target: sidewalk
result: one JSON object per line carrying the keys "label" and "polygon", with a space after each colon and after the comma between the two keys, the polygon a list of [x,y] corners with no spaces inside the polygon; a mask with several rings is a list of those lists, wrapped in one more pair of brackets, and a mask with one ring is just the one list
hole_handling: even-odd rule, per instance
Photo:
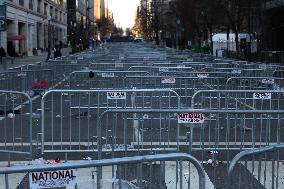
{"label": "sidewalk", "polygon": [[[41,62],[46,60],[47,56],[47,52],[46,51],[42,53],[42,55],[37,56],[33,56],[21,58],[18,57],[14,58],[14,62],[12,65],[10,60],[7,61],[7,70],[8,68],[17,67],[23,65],[36,63],[37,62]],[[62,56],[68,56],[72,49],[70,48],[64,48],[61,50]],[[1,65],[0,66],[0,71],[4,71],[5,69],[3,64]],[[51,54],[51,58],[53,58],[53,51]]]}

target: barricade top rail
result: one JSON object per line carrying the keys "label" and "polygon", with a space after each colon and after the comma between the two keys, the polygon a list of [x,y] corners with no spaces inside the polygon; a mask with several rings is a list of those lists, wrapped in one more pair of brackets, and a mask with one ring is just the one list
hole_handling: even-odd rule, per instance
{"label": "barricade top rail", "polygon": [[274,144],[276,145],[272,145],[264,147],[252,149],[243,151],[239,153],[233,158],[231,162],[228,170],[229,176],[231,175],[234,168],[239,161],[243,158],[247,156],[260,154],[263,153],[271,151],[279,150],[284,148],[284,144]]}
{"label": "barricade top rail", "polygon": [[245,114],[259,114],[263,113],[272,114],[283,114],[284,112],[284,110],[230,110],[230,109],[225,111],[223,110],[217,110],[197,109],[150,109],[152,110],[146,109],[108,109],[110,110],[105,110],[101,115],[100,117],[102,118],[103,117],[107,114],[112,113],[221,113],[238,114],[236,113]]}
{"label": "barricade top rail", "polygon": [[38,165],[22,166],[8,167],[0,168],[0,174],[8,174],[19,173],[45,171],[63,170],[70,169],[72,169],[94,167],[102,166],[117,165],[132,163],[139,163],[155,161],[185,160],[191,161],[196,167],[201,174],[204,174],[204,171],[198,160],[191,155],[184,153],[175,153],[171,154],[159,154],[153,155],[137,156],[131,157],[117,158],[98,160],[93,160],[85,161],[83,160],[75,162],[68,162],[60,164],[48,164]]}
{"label": "barricade top rail", "polygon": [[[234,188],[238,186],[240,187],[244,184],[242,182],[248,183],[254,187],[258,187],[256,188],[262,187],[274,189],[275,188],[283,188],[283,180],[282,182],[283,176],[281,159],[283,148],[284,150],[284,144],[275,144],[277,145],[272,145],[264,147],[250,149],[239,153],[233,158],[229,165],[228,169],[228,173],[227,188]],[[235,178],[245,174],[246,176],[245,181],[241,181]],[[246,174],[245,171],[250,171],[252,174]]]}

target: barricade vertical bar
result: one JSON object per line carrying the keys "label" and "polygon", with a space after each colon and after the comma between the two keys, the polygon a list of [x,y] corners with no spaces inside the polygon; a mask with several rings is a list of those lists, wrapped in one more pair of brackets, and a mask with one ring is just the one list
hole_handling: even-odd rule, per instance
{"label": "barricade vertical bar", "polygon": [[275,153],[273,153],[272,166],[272,189],[274,189],[275,183],[274,184],[275,178],[274,176],[275,172],[274,174],[275,170],[275,161],[276,157],[275,159],[276,155],[276,150],[275,148],[273,152]]}
{"label": "barricade vertical bar", "polygon": [[5,188],[8,189],[9,189],[9,181],[8,174],[5,174]]}
{"label": "barricade vertical bar", "polygon": [[63,95],[64,94],[60,93],[60,133],[61,131],[60,136],[61,134],[60,138],[61,146],[61,151],[63,148]]}
{"label": "barricade vertical bar", "polygon": [[[180,171],[179,172],[180,176],[179,174],[180,182],[180,189],[184,188],[183,187],[183,181],[182,183],[183,179],[183,169],[182,162],[180,159],[179,164],[180,170],[179,168]],[[190,173],[189,174],[190,176]]]}
{"label": "barricade vertical bar", "polygon": [[[51,117],[52,122],[51,125],[52,123],[51,128],[52,132],[51,137],[52,137],[51,141],[52,145],[52,151],[54,148],[54,144],[53,146],[54,140],[54,116]],[[52,93],[51,100],[51,112],[53,116],[54,114],[54,103],[55,103],[54,99],[54,95]],[[41,124],[44,124],[44,113],[42,116],[43,123]],[[45,108],[43,107],[42,106],[42,111],[45,112]],[[43,139],[44,141],[44,136]],[[43,130],[42,132],[44,132]]]}
{"label": "barricade vertical bar", "polygon": [[179,178],[179,162],[177,159],[175,163],[176,163],[176,171],[175,169],[176,173],[176,177],[175,175],[176,179],[176,183],[175,181],[176,185],[176,189],[178,188]]}
{"label": "barricade vertical bar", "polygon": [[[72,126],[71,128],[72,124],[72,116],[71,118],[72,112],[72,108],[71,110],[72,102],[72,96],[69,92],[68,98],[69,96],[69,143],[70,145],[69,150],[73,149],[72,148],[72,144],[71,146],[72,140]],[[94,147],[92,144],[93,148],[94,148]]]}

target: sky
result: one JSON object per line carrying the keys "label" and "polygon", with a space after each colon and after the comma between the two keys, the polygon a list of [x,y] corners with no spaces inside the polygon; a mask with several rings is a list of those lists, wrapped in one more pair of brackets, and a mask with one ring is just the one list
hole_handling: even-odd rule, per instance
{"label": "sky", "polygon": [[109,8],[112,12],[113,11],[114,20],[117,25],[125,29],[126,27],[132,28],[134,24],[137,7],[140,3],[140,0],[108,0],[109,4]]}

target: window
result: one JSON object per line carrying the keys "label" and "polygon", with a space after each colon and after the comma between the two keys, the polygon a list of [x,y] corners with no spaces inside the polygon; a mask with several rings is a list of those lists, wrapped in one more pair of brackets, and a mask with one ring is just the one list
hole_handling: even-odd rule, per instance
{"label": "window", "polygon": [[47,15],[47,6],[48,6],[45,2],[44,5],[44,15],[48,16]]}
{"label": "window", "polygon": [[19,5],[24,6],[25,4],[24,5],[24,0],[19,0]]}
{"label": "window", "polygon": [[29,0],[29,9],[33,10],[33,0]]}
{"label": "window", "polygon": [[37,8],[37,12],[41,13],[42,0],[38,0]]}

